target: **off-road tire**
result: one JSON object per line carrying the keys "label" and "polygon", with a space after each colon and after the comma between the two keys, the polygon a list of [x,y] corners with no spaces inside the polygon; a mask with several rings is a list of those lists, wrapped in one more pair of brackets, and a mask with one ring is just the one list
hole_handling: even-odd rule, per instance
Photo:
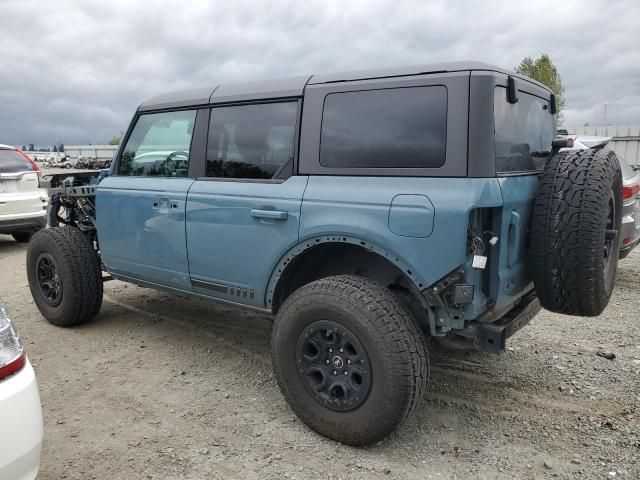
{"label": "off-road tire", "polygon": [[[89,238],[77,228],[69,227],[57,227],[41,230],[33,235],[27,251],[27,273],[30,290],[36,305],[45,319],[54,325],[68,327],[86,322],[97,314],[101,306],[103,295],[102,275],[98,256]],[[52,306],[47,300],[39,284],[38,275],[38,258],[47,254],[55,261],[57,271],[62,287],[62,296],[58,305]]]}
{"label": "off-road tire", "polygon": [[23,243],[28,243],[32,237],[34,232],[30,231],[26,231],[24,232],[18,232],[12,233],[12,236],[16,242]]}
{"label": "off-road tire", "polygon": [[[542,175],[540,188],[536,198],[533,216],[531,242],[531,270],[536,291],[543,307],[554,312],[571,315],[596,316],[603,312],[608,303],[614,286],[620,245],[622,176],[618,160],[613,152],[589,149],[569,152],[552,157]],[[608,250],[609,262],[604,259],[606,228],[617,233]],[[607,226],[611,204],[616,209],[610,221],[613,225]]]}
{"label": "off-road tire", "polygon": [[[383,439],[402,423],[418,406],[425,393],[429,375],[428,355],[420,330],[413,316],[400,299],[389,290],[368,279],[351,275],[339,275],[318,280],[302,287],[288,297],[276,315],[272,336],[272,360],[276,379],[285,398],[298,417],[316,432],[342,443],[357,446],[367,445]],[[372,382],[368,396],[356,409],[348,411],[335,411],[322,404],[308,392],[298,372],[296,345],[300,336],[314,321],[332,320],[353,332],[366,351],[371,365]]]}

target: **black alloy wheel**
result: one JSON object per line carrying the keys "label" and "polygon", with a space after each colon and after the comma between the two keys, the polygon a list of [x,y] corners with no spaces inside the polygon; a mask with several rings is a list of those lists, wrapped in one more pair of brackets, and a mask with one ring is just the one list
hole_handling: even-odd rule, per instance
{"label": "black alloy wheel", "polygon": [[62,283],[59,276],[56,262],[49,253],[43,253],[38,257],[37,264],[37,273],[38,285],[44,298],[48,304],[54,307],[61,303],[63,292]]}
{"label": "black alloy wheel", "polygon": [[300,378],[310,395],[327,408],[337,411],[347,411],[355,409],[365,401],[370,391],[372,376],[370,361],[365,349],[356,336],[349,330],[335,321],[323,320],[310,324],[300,335],[297,343],[296,356]]}

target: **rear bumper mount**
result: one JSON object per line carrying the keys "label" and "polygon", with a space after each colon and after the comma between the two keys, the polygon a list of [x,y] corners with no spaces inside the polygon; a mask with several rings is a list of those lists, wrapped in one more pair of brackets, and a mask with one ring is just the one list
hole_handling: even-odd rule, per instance
{"label": "rear bumper mount", "polygon": [[506,343],[506,339],[510,337],[523,327],[529,323],[533,318],[542,308],[536,294],[533,290],[523,298],[519,304],[498,320],[492,323],[482,323],[477,326],[477,346],[479,350],[494,353],[498,353],[504,351]]}

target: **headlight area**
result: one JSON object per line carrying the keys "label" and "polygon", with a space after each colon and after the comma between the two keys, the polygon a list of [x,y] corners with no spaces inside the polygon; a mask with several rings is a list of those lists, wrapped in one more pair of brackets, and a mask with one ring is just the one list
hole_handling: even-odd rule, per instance
{"label": "headlight area", "polygon": [[11,321],[7,307],[0,300],[0,382],[4,379],[14,374],[22,369],[26,363],[26,356],[20,339]]}

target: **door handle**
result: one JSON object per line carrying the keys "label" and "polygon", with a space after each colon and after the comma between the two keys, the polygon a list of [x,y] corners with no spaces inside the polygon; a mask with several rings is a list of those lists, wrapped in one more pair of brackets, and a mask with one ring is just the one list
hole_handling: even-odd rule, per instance
{"label": "door handle", "polygon": [[275,220],[286,220],[288,217],[288,211],[267,210],[255,209],[251,209],[251,216],[254,218],[259,218]]}

